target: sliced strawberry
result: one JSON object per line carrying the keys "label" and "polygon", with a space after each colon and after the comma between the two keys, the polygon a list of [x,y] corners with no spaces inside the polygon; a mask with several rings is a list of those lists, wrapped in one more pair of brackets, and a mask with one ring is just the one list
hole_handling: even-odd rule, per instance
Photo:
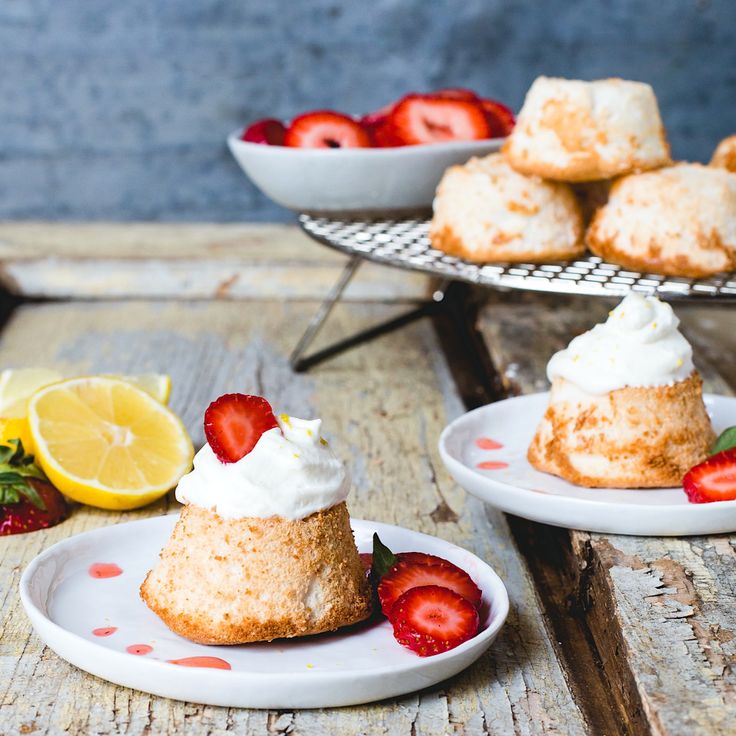
{"label": "sliced strawberry", "polygon": [[254,448],[263,433],[278,426],[270,404],[263,397],[241,394],[225,394],[210,404],[205,413],[204,420],[204,429],[207,440],[214,453],[224,463],[237,462]]}
{"label": "sliced strawberry", "polygon": [[263,119],[254,123],[244,130],[241,136],[242,141],[271,145],[284,145],[284,141],[286,129],[282,122],[276,119]]}
{"label": "sliced strawberry", "polygon": [[454,648],[475,636],[479,628],[479,617],[476,608],[462,596],[450,589],[435,585],[428,585],[410,589],[398,598],[393,608],[392,621],[395,637],[399,643],[422,656],[431,656]]}
{"label": "sliced strawberry", "polygon": [[466,100],[448,99],[426,95],[410,95],[403,99],[389,116],[389,121],[397,137],[406,145],[433,143],[447,141],[477,140],[490,137],[490,130],[485,113],[478,104]]}
{"label": "sliced strawberry", "polygon": [[418,552],[400,552],[395,554],[399,560],[410,563],[419,564],[457,567],[443,558],[426,553]]}
{"label": "sliced strawberry", "polygon": [[381,579],[377,590],[383,613],[391,619],[393,615],[393,608],[398,598],[406,591],[416,587],[434,585],[448,588],[467,599],[473,606],[480,606],[481,592],[467,573],[447,562],[448,566],[420,564],[414,562],[399,560]]}
{"label": "sliced strawberry", "polygon": [[471,101],[478,101],[479,97],[474,91],[467,88],[444,88],[434,92],[432,96],[440,97],[446,99],[451,99]]}
{"label": "sliced strawberry", "polygon": [[491,137],[495,138],[508,136],[511,132],[515,124],[515,116],[511,109],[505,105],[497,101],[483,98],[478,102],[485,111],[491,133]]}
{"label": "sliced strawberry", "polygon": [[736,448],[732,448],[713,455],[703,462],[695,466],[684,476],[683,487],[690,503],[703,503],[736,499]]}
{"label": "sliced strawberry", "polygon": [[285,145],[293,147],[314,148],[370,147],[371,143],[368,133],[358,122],[343,114],[331,111],[316,111],[303,114],[294,119],[286,132]]}
{"label": "sliced strawberry", "polygon": [[362,565],[367,576],[370,573],[372,567],[373,559],[373,555],[370,553],[360,553],[359,556]]}
{"label": "sliced strawberry", "polygon": [[[34,478],[24,478],[27,485],[25,489],[15,486],[15,501],[6,502],[0,505],[0,536],[29,532],[54,526],[67,517],[68,509],[63,497],[58,490],[47,481]],[[7,499],[8,489],[0,489],[0,494],[4,494]]]}

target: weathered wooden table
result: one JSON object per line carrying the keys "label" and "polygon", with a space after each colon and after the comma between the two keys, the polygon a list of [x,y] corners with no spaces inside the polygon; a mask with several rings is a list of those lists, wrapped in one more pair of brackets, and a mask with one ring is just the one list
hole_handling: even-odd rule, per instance
{"label": "weathered wooden table", "polygon": [[[141,511],[116,513],[77,506],[68,521],[48,531],[0,539],[0,734],[36,733],[143,734],[193,733],[344,734],[727,734],[736,732],[736,613],[735,536],[665,539],[619,537],[560,530],[506,516],[470,497],[452,482],[438,458],[437,437],[446,423],[470,407],[507,395],[544,389],[544,366],[551,352],[604,316],[609,303],[465,290],[452,313],[420,321],[295,376],[286,357],[344,262],[341,256],[309,242],[296,228],[277,226],[0,224],[0,278],[5,288],[0,366],[50,365],[66,371],[167,372],[173,376],[172,407],[180,413],[198,445],[202,443],[201,414],[211,398],[229,390],[262,393],[295,415],[319,415],[354,474],[351,513],[432,533],[472,549],[496,568],[508,587],[512,608],[507,624],[487,655],[457,678],[429,690],[392,701],[342,709],[289,712],[235,710],[169,701],[105,683],[63,662],[36,638],[18,600],[17,587],[22,568],[41,550],[60,539],[94,527],[161,514],[176,505],[172,497]],[[426,297],[433,285],[425,276],[369,265],[363,268],[320,336],[323,343],[354,332],[403,308],[401,304]],[[736,387],[736,311],[725,307],[680,307],[678,311],[709,389],[725,393]]]}

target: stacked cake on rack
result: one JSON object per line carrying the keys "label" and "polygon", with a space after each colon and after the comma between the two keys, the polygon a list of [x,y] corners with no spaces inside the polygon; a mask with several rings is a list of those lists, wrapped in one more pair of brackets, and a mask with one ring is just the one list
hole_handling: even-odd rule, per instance
{"label": "stacked cake on rack", "polygon": [[430,232],[433,248],[477,262],[510,262],[564,260],[581,256],[586,248],[610,262],[641,271],[696,278],[736,269],[736,183],[734,141],[723,140],[710,166],[673,162],[654,92],[648,84],[616,79],[589,82],[541,77],[530,87],[516,125],[500,153],[447,169],[437,189]]}

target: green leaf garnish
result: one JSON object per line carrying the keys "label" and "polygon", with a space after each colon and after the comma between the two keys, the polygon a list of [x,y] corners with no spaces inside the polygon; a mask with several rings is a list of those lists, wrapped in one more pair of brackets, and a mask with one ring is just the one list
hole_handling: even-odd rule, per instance
{"label": "green leaf garnish", "polygon": [[26,454],[21,439],[13,439],[8,441],[8,445],[0,445],[0,505],[18,503],[24,497],[40,510],[46,510],[46,506],[42,498],[29,479],[34,478],[41,480],[47,480],[45,474],[35,463],[34,455]]}
{"label": "green leaf garnish", "polygon": [[713,445],[711,449],[711,454],[715,454],[736,447],[736,426],[733,426],[723,431]]}
{"label": "green leaf garnish", "polygon": [[390,549],[382,543],[377,533],[373,533],[373,551],[371,575],[376,584],[377,584],[393,565],[397,563],[398,559]]}

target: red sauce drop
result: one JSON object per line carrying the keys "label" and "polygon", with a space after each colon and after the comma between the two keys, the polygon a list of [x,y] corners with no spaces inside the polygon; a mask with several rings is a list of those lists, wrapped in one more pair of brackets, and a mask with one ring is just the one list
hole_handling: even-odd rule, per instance
{"label": "red sauce drop", "polygon": [[145,644],[134,644],[126,647],[126,651],[131,654],[136,655],[144,655],[148,654],[153,651],[153,647],[149,645]]}
{"label": "red sauce drop", "polygon": [[503,469],[508,467],[508,463],[504,462],[496,461],[485,461],[477,464],[477,468],[485,470],[490,470]]}
{"label": "red sauce drop", "polygon": [[115,577],[120,575],[124,572],[119,566],[113,563],[93,563],[88,570],[90,576],[98,579]]}
{"label": "red sauce drop", "polygon": [[477,439],[476,439],[475,443],[478,448],[485,450],[492,450],[504,448],[502,444],[490,438],[486,437],[482,437]]}
{"label": "red sauce drop", "polygon": [[105,637],[109,636],[113,634],[118,630],[117,627],[102,627],[91,630],[93,635],[99,637]]}
{"label": "red sauce drop", "polygon": [[211,668],[227,670],[231,670],[231,665],[224,660],[216,657],[208,656],[195,656],[172,660],[168,660],[169,663],[189,667],[196,667]]}

